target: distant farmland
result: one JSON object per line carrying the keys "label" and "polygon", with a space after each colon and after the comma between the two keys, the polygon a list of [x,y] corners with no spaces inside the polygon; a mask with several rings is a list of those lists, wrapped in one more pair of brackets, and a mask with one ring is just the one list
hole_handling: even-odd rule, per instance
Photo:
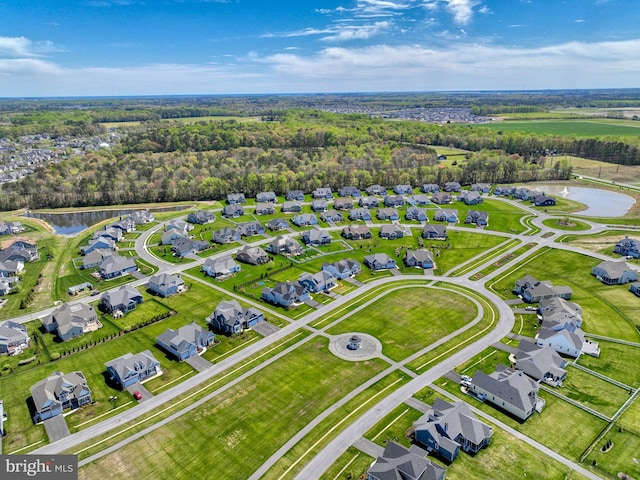
{"label": "distant farmland", "polygon": [[488,125],[483,123],[482,127],[487,127],[499,131],[519,131],[527,133],[582,137],[601,137],[605,136],[622,137],[640,137],[640,122],[608,120],[575,120],[547,120],[515,121],[498,122]]}

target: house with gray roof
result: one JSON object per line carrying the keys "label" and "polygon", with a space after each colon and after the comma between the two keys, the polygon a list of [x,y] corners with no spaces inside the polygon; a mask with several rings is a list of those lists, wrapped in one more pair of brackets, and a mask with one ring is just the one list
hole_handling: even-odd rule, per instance
{"label": "house with gray roof", "polygon": [[382,220],[388,220],[392,221],[400,219],[399,218],[399,214],[397,209],[395,208],[379,208],[376,214],[377,219]]}
{"label": "house with gray roof", "polygon": [[233,260],[233,259],[230,255],[216,258],[207,258],[202,267],[203,272],[207,275],[214,278],[226,278],[241,270],[241,266]]}
{"label": "house with gray roof", "polygon": [[635,294],[636,296],[640,297],[640,282],[634,282],[630,284],[630,289],[631,293]]}
{"label": "house with gray roof", "polygon": [[46,332],[51,333],[55,331],[58,337],[63,341],[82,336],[84,333],[95,330],[102,326],[93,307],[84,303],[72,304],[65,303],[45,317],[41,318],[41,322]]}
{"label": "house with gray roof", "polygon": [[567,300],[571,300],[572,292],[569,286],[554,286],[551,281],[539,281],[527,273],[525,276],[515,282],[514,293],[522,297],[527,303],[537,303],[543,300],[558,297]]}
{"label": "house with gray roof", "polygon": [[180,220],[174,220],[169,221],[165,226],[165,231],[175,230],[183,235],[187,235],[194,227],[193,225],[187,222]]}
{"label": "house with gray roof", "polygon": [[325,230],[316,227],[309,230],[304,231],[301,236],[302,241],[306,244],[312,246],[316,246],[327,245],[332,242],[332,238],[330,234]]}
{"label": "house with gray roof", "polygon": [[337,279],[333,274],[325,270],[320,270],[322,271],[312,274],[305,272],[299,276],[298,281],[301,285],[305,286],[311,293],[319,293],[324,291],[328,291],[337,286]]}
{"label": "house with gray roof", "polygon": [[422,232],[422,237],[428,239],[436,239],[443,240],[447,238],[447,231],[445,225],[425,225]]}
{"label": "house with gray roof", "polygon": [[388,441],[382,456],[378,457],[368,470],[368,480],[444,480],[446,472],[444,468],[432,462],[426,458],[427,452],[414,445],[408,449],[392,441]]}
{"label": "house with gray roof", "polygon": [[542,192],[531,190],[525,187],[516,188],[516,189],[514,193],[514,198],[526,201],[528,201],[534,198],[535,196],[540,194]]}
{"label": "house with gray roof", "polygon": [[255,214],[258,215],[270,215],[275,213],[275,207],[273,203],[269,202],[264,202],[266,203],[259,203],[256,205]]}
{"label": "house with gray roof", "polygon": [[437,192],[432,195],[431,201],[435,204],[448,204],[452,202],[452,196],[447,192]]}
{"label": "house with gray roof", "polygon": [[342,228],[341,234],[345,239],[353,240],[370,239],[372,236],[370,229],[365,225],[349,225]]}
{"label": "house with gray roof", "polygon": [[379,236],[382,238],[391,240],[392,239],[404,238],[404,232],[403,228],[399,225],[394,223],[395,224],[385,224],[380,227]]}
{"label": "house with gray roof", "polygon": [[277,200],[275,192],[271,191],[267,191],[269,192],[259,192],[256,196],[256,202],[261,203],[268,202],[272,203],[276,203]]}
{"label": "house with gray roof", "polygon": [[362,196],[362,194],[361,190],[356,187],[352,186],[345,186],[338,189],[338,195],[341,197],[350,197],[357,198]]}
{"label": "house with gray roof", "polygon": [[299,227],[314,225],[318,224],[317,218],[315,214],[301,213],[302,214],[297,214],[293,216],[292,221],[293,224]]}
{"label": "house with gray roof", "polygon": [[361,267],[360,263],[354,260],[350,259],[342,259],[332,263],[324,262],[321,269],[329,272],[335,277],[342,280],[356,275],[361,272]]}
{"label": "house with gray roof", "polygon": [[303,248],[298,242],[298,241],[285,235],[278,235],[267,247],[267,251],[274,254],[291,255],[299,255],[303,253]]}
{"label": "house with gray roof", "polygon": [[466,191],[466,190],[459,193],[457,197],[457,201],[463,202],[467,205],[476,205],[484,202],[481,194],[477,191]]}
{"label": "house with gray roof", "polygon": [[109,225],[111,227],[118,228],[122,230],[123,234],[130,233],[134,231],[136,227],[136,223],[132,218],[127,216],[128,217],[120,217],[120,220],[116,222]]}
{"label": "house with gray roof", "polygon": [[583,320],[582,315],[582,308],[577,304],[558,297],[548,299],[544,299],[539,302],[538,312],[542,319],[542,324],[561,323],[570,321],[580,328]]}
{"label": "house with gray roof", "polygon": [[404,202],[404,197],[401,195],[386,195],[383,200],[383,204],[387,207],[400,207],[404,206],[405,200]]}
{"label": "house with gray roof", "polygon": [[307,288],[298,281],[292,282],[287,281],[276,284],[273,288],[269,287],[265,287],[262,291],[261,298],[265,301],[272,304],[281,306],[288,308],[302,303],[310,297],[308,288]]}
{"label": "house with gray roof", "polygon": [[160,364],[149,350],[146,350],[137,354],[128,353],[106,363],[105,364],[106,370],[111,380],[123,389],[136,383],[144,381],[161,373]]}
{"label": "house with gray roof", "polygon": [[0,274],[0,296],[9,294],[19,281],[19,277],[5,277]]}
{"label": "house with gray roof", "polygon": [[106,227],[105,229],[94,232],[91,239],[96,239],[100,237],[106,237],[111,239],[112,241],[117,242],[121,241],[123,237],[123,233],[120,229],[113,227]]}
{"label": "house with gray roof", "polygon": [[488,194],[489,193],[491,189],[491,185],[488,183],[475,183],[470,186],[471,191],[475,191]]}
{"label": "house with gray roof", "polygon": [[69,409],[74,410],[92,402],[91,391],[88,385],[85,377],[81,371],[77,371],[66,374],[57,371],[45,379],[40,381],[31,387],[31,396],[34,404],[35,412],[33,418],[35,424],[58,415],[62,415],[65,409]]}
{"label": "house with gray roof", "polygon": [[265,233],[265,227],[260,223],[256,221],[248,221],[250,222],[237,223],[237,228],[241,236],[251,236],[260,235]]}
{"label": "house with gray roof", "polygon": [[377,197],[369,196],[365,196],[367,197],[361,197],[358,202],[358,205],[363,208],[370,209],[376,208],[378,207],[380,203],[380,199]]}
{"label": "house with gray roof", "polygon": [[223,208],[222,215],[227,218],[236,218],[240,217],[244,215],[244,209],[240,203],[233,204],[227,205]]}
{"label": "house with gray roof", "polygon": [[224,227],[220,229],[213,232],[212,236],[212,240],[216,243],[222,244],[226,244],[234,242],[241,240],[241,235],[240,231],[236,228],[230,227]]}
{"label": "house with gray roof", "polygon": [[454,209],[439,209],[434,212],[433,219],[435,221],[441,221],[451,223],[455,223],[459,222],[458,211]]}
{"label": "house with gray roof", "polygon": [[245,203],[246,199],[245,200],[245,195],[242,193],[232,193],[227,195],[227,202],[229,205],[240,204]]}
{"label": "house with gray roof", "polygon": [[578,328],[572,328],[568,325],[566,326],[570,328],[553,329],[543,328],[536,334],[536,344],[540,346],[547,346],[552,348],[557,352],[570,357],[578,358],[581,354],[583,345],[585,341],[584,332]]}
{"label": "house with gray roof", "polygon": [[24,261],[7,260],[5,261],[0,261],[0,277],[10,278],[15,277],[19,274],[24,271]]}
{"label": "house with gray roof", "polygon": [[211,345],[215,342],[215,337],[214,333],[192,322],[175,330],[169,328],[164,332],[156,337],[157,344],[166,351],[174,356],[180,361],[202,353]]}
{"label": "house with gray roof", "polygon": [[327,211],[320,214],[320,218],[323,222],[328,223],[337,223],[342,222],[344,221],[344,217],[341,213],[337,211],[332,209]]}
{"label": "house with gray roof", "polygon": [[620,254],[620,255],[632,257],[637,259],[640,258],[640,243],[636,240],[625,236],[625,238],[619,241],[614,247],[614,253]]}
{"label": "house with gray roof", "polygon": [[638,279],[638,273],[634,270],[631,269],[625,261],[618,261],[606,260],[592,268],[592,275],[596,276],[596,278],[606,285],[618,285],[639,280]]}
{"label": "house with gray roof", "polygon": [[467,224],[474,224],[479,227],[483,227],[488,225],[489,219],[489,213],[487,212],[475,210],[469,210],[466,215],[464,223]]}
{"label": "house with gray roof", "polygon": [[517,351],[514,355],[515,359],[515,368],[522,371],[535,380],[554,386],[558,386],[565,380],[567,372],[565,368],[567,363],[551,346],[540,346],[526,340],[521,340]]}
{"label": "house with gray roof", "polygon": [[320,187],[312,191],[312,197],[315,198],[322,198],[331,199],[333,196],[332,190],[330,188],[324,187]]}
{"label": "house with gray roof", "polygon": [[365,221],[371,220],[371,214],[368,208],[355,208],[350,210],[348,218],[352,221],[360,220]]}
{"label": "house with gray roof", "polygon": [[23,352],[28,346],[29,348],[30,338],[26,328],[23,324],[14,322],[10,320],[0,323],[0,354],[17,355]]}
{"label": "house with gray roof", "polygon": [[493,195],[500,196],[509,196],[514,195],[516,191],[516,187],[512,186],[499,186],[494,189]]}
{"label": "house with gray roof", "polygon": [[386,195],[386,188],[380,185],[372,185],[368,187],[367,186],[366,191],[367,195]]}
{"label": "house with gray roof", "polygon": [[304,192],[301,190],[289,190],[291,191],[287,191],[285,195],[285,199],[291,201],[291,200],[300,201],[304,201]]}
{"label": "house with gray roof", "polygon": [[100,305],[104,311],[110,312],[114,316],[121,316],[135,309],[140,304],[144,302],[143,297],[138,290],[133,287],[127,285],[123,285],[118,289],[114,291],[106,292],[101,296]]}
{"label": "house with gray roof", "polygon": [[375,271],[391,269],[396,268],[396,264],[394,260],[385,253],[376,253],[364,257],[364,264],[372,270]]}
{"label": "house with gray roof", "polygon": [[409,221],[428,221],[427,213],[425,208],[419,208],[415,206],[411,206],[407,208],[405,215],[405,219]]}
{"label": "house with gray roof", "polygon": [[420,191],[424,193],[436,193],[440,191],[440,189],[439,185],[435,184],[424,184],[420,187]]}
{"label": "house with gray roof", "polygon": [[175,256],[182,258],[186,257],[190,255],[194,255],[209,248],[209,242],[191,239],[182,237],[184,238],[176,239],[172,244],[171,249]]}
{"label": "house with gray roof", "polygon": [[498,364],[495,371],[491,375],[479,370],[474,373],[469,389],[479,399],[493,404],[522,420],[529,418],[537,409],[541,410],[545,402],[537,397],[539,384],[521,371]]}
{"label": "house with gray roof", "polygon": [[264,320],[264,313],[253,307],[243,308],[235,299],[227,301],[226,300],[219,303],[214,311],[206,320],[214,329],[228,335],[238,334]]}
{"label": "house with gray roof", "polygon": [[131,212],[128,216],[138,225],[146,224],[155,221],[155,216],[148,210],[138,210]]}
{"label": "house with gray roof", "polygon": [[253,265],[258,265],[268,263],[271,259],[267,252],[260,247],[247,245],[237,250],[236,257],[237,261]]}
{"label": "house with gray roof", "polygon": [[0,220],[0,235],[4,235],[17,234],[23,232],[25,229],[21,222],[15,221],[17,222],[5,222],[4,220]]}
{"label": "house with gray roof", "polygon": [[345,198],[341,197],[336,199],[335,198],[334,205],[333,203],[335,209],[338,210],[349,210],[353,208],[354,207],[354,203],[352,198],[347,197]]}
{"label": "house with gray roof", "polygon": [[431,202],[428,196],[424,194],[417,194],[415,195],[411,195],[411,196],[407,198],[407,203],[414,206],[425,206],[430,204]]}
{"label": "house with gray roof", "polygon": [[413,190],[412,186],[408,184],[398,184],[393,187],[393,191],[398,195],[411,194]]}
{"label": "house with gray roof", "polygon": [[491,427],[480,421],[465,402],[457,401],[450,403],[436,397],[431,408],[418,420],[413,424],[415,441],[421,446],[425,447],[427,451],[440,457],[449,462],[453,462],[457,457],[460,450],[473,455],[482,449],[488,446],[491,440],[492,432]]}
{"label": "house with gray roof", "polygon": [[411,267],[417,267],[425,269],[435,269],[435,263],[432,255],[430,251],[423,249],[412,250],[406,249],[404,257],[404,262],[406,266]]}
{"label": "house with gray roof", "polygon": [[162,297],[168,297],[176,294],[182,291],[185,287],[184,281],[179,274],[175,274],[161,273],[150,277],[147,287],[152,292]]}
{"label": "house with gray roof", "polygon": [[136,263],[131,257],[123,257],[115,254],[105,258],[99,266],[99,273],[102,279],[109,279],[128,274],[138,270]]}
{"label": "house with gray roof", "polygon": [[451,182],[446,182],[443,187],[444,192],[459,192],[461,191],[461,187],[460,183],[453,181]]}
{"label": "house with gray roof", "polygon": [[98,249],[105,250],[115,250],[115,243],[112,238],[108,237],[101,236],[91,240],[88,245],[80,247],[80,251],[81,255],[87,255],[94,251]]}
{"label": "house with gray roof", "polygon": [[185,239],[187,238],[182,233],[177,230],[172,229],[162,233],[160,245],[172,245],[176,240]]}
{"label": "house with gray roof", "polygon": [[538,194],[540,195],[535,195],[532,200],[535,206],[552,206],[556,205],[556,200],[554,197],[546,195],[547,194]]}
{"label": "house with gray roof", "polygon": [[202,225],[214,222],[216,218],[214,214],[209,210],[197,210],[197,211],[189,213],[187,217],[187,221],[194,224],[200,224]]}
{"label": "house with gray roof", "polygon": [[266,224],[266,228],[272,231],[278,231],[288,229],[290,226],[289,221],[283,218],[276,218],[271,220]]}
{"label": "house with gray roof", "polygon": [[281,209],[282,213],[298,213],[302,211],[302,204],[297,201],[284,201]]}

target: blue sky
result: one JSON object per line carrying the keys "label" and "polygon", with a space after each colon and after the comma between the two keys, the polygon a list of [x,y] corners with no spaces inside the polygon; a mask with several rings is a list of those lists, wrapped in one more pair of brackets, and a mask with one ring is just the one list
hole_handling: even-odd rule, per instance
{"label": "blue sky", "polygon": [[571,88],[619,88],[640,87],[640,0],[361,0],[323,1],[293,0],[0,0],[0,96],[57,96],[341,92],[503,90]]}

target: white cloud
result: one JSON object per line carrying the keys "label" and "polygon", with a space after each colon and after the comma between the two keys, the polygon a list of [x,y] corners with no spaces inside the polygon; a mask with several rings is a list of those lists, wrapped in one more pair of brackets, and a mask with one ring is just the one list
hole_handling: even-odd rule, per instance
{"label": "white cloud", "polygon": [[341,26],[335,34],[323,37],[322,40],[334,42],[335,41],[359,40],[371,38],[387,30],[391,24],[387,21],[381,21],[372,25],[354,26]]}
{"label": "white cloud", "polygon": [[465,25],[469,23],[473,16],[473,7],[477,4],[477,0],[446,0],[447,2],[446,8],[453,16],[455,22],[461,25]]}
{"label": "white cloud", "polygon": [[575,23],[584,23],[587,21],[583,19],[577,19],[576,18]]}
{"label": "white cloud", "polygon": [[42,54],[60,50],[55,47],[53,43],[48,41],[34,42],[24,37],[0,37],[0,56],[19,57],[36,57]]}

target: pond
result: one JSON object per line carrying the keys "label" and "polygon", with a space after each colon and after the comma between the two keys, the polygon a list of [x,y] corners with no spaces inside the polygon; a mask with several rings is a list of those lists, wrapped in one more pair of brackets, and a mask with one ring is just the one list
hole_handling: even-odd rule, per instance
{"label": "pond", "polygon": [[[131,208],[129,209],[121,209],[99,210],[58,213],[50,213],[28,212],[25,216],[42,220],[51,226],[56,234],[67,235],[74,235],[99,222],[109,219],[127,215],[132,212],[140,209]],[[177,211],[181,211],[190,208],[190,205],[148,208],[150,211],[155,212],[166,211],[164,212]]]}
{"label": "pond", "polygon": [[586,209],[575,213],[579,215],[597,217],[619,217],[624,216],[635,202],[634,198],[628,195],[623,194],[606,190],[591,188],[570,186],[550,185],[536,186],[533,190],[542,191],[550,195],[561,197],[581,203],[587,206]]}

